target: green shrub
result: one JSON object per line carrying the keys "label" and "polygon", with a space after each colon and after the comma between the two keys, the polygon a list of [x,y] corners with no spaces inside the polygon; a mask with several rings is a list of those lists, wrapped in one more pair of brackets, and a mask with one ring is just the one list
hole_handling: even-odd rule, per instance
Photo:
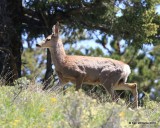
{"label": "green shrub", "polygon": [[[151,127],[158,128],[159,124],[159,118],[160,112],[159,103],[152,101],[147,101],[146,106],[138,109],[139,110],[133,110],[129,108],[124,104],[117,104],[113,102],[103,102],[103,103],[96,99],[94,99],[87,95],[81,90],[77,92],[72,89],[67,89],[65,95],[60,92],[52,92],[42,91],[41,86],[30,82],[28,81],[24,84],[25,88],[27,83],[29,88],[21,89],[16,86],[12,87],[2,86],[0,89],[0,127],[7,128],[111,128],[109,127],[123,128],[134,127],[132,128]],[[147,124],[151,122],[152,124]]]}

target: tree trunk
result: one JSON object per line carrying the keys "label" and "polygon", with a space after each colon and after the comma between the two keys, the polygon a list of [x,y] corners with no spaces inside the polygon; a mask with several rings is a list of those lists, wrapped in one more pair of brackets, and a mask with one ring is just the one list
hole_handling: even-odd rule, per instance
{"label": "tree trunk", "polygon": [[21,49],[22,48],[21,41],[21,19],[22,5],[21,1],[17,0],[11,1],[13,0],[0,0],[0,48],[0,74],[7,82],[8,83],[12,82],[16,79],[21,76]]}
{"label": "tree trunk", "polygon": [[44,79],[44,85],[43,89],[47,89],[51,87],[49,86],[53,78],[53,73],[52,64],[51,55],[49,49],[47,49],[47,58],[46,71]]}

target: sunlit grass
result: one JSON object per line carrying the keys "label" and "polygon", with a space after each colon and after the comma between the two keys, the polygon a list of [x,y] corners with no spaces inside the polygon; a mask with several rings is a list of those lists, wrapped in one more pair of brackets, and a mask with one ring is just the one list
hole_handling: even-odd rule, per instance
{"label": "sunlit grass", "polygon": [[[160,119],[160,112],[159,103],[151,101],[148,103],[146,103],[146,106],[138,109],[139,110],[134,110],[127,108],[124,104],[120,105],[113,102],[103,102],[103,103],[96,99],[91,98],[87,95],[81,90],[77,92],[72,89],[68,89],[65,94],[62,93],[42,91],[39,85],[31,83],[30,82],[27,89],[20,89],[16,86],[17,87],[10,87],[4,86],[0,87],[0,127],[7,128],[67,128],[107,128],[114,127],[118,128],[120,127],[124,128],[133,127],[133,128],[150,127],[158,128]],[[143,124],[146,123],[150,123],[150,122],[154,124]]]}

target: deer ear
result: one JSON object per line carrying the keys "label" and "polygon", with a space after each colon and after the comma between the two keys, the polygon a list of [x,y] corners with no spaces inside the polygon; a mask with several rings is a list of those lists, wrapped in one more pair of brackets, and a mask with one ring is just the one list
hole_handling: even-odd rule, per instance
{"label": "deer ear", "polygon": [[56,36],[60,35],[59,34],[59,22],[57,22],[52,28],[52,34],[54,34]]}

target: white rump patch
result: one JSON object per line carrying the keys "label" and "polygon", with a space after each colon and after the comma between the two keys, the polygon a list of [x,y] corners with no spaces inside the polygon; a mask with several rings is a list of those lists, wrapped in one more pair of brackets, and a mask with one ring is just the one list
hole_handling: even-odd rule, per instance
{"label": "white rump patch", "polygon": [[131,72],[130,66],[126,64],[125,64],[123,69],[125,76],[125,82],[126,82],[128,77]]}

